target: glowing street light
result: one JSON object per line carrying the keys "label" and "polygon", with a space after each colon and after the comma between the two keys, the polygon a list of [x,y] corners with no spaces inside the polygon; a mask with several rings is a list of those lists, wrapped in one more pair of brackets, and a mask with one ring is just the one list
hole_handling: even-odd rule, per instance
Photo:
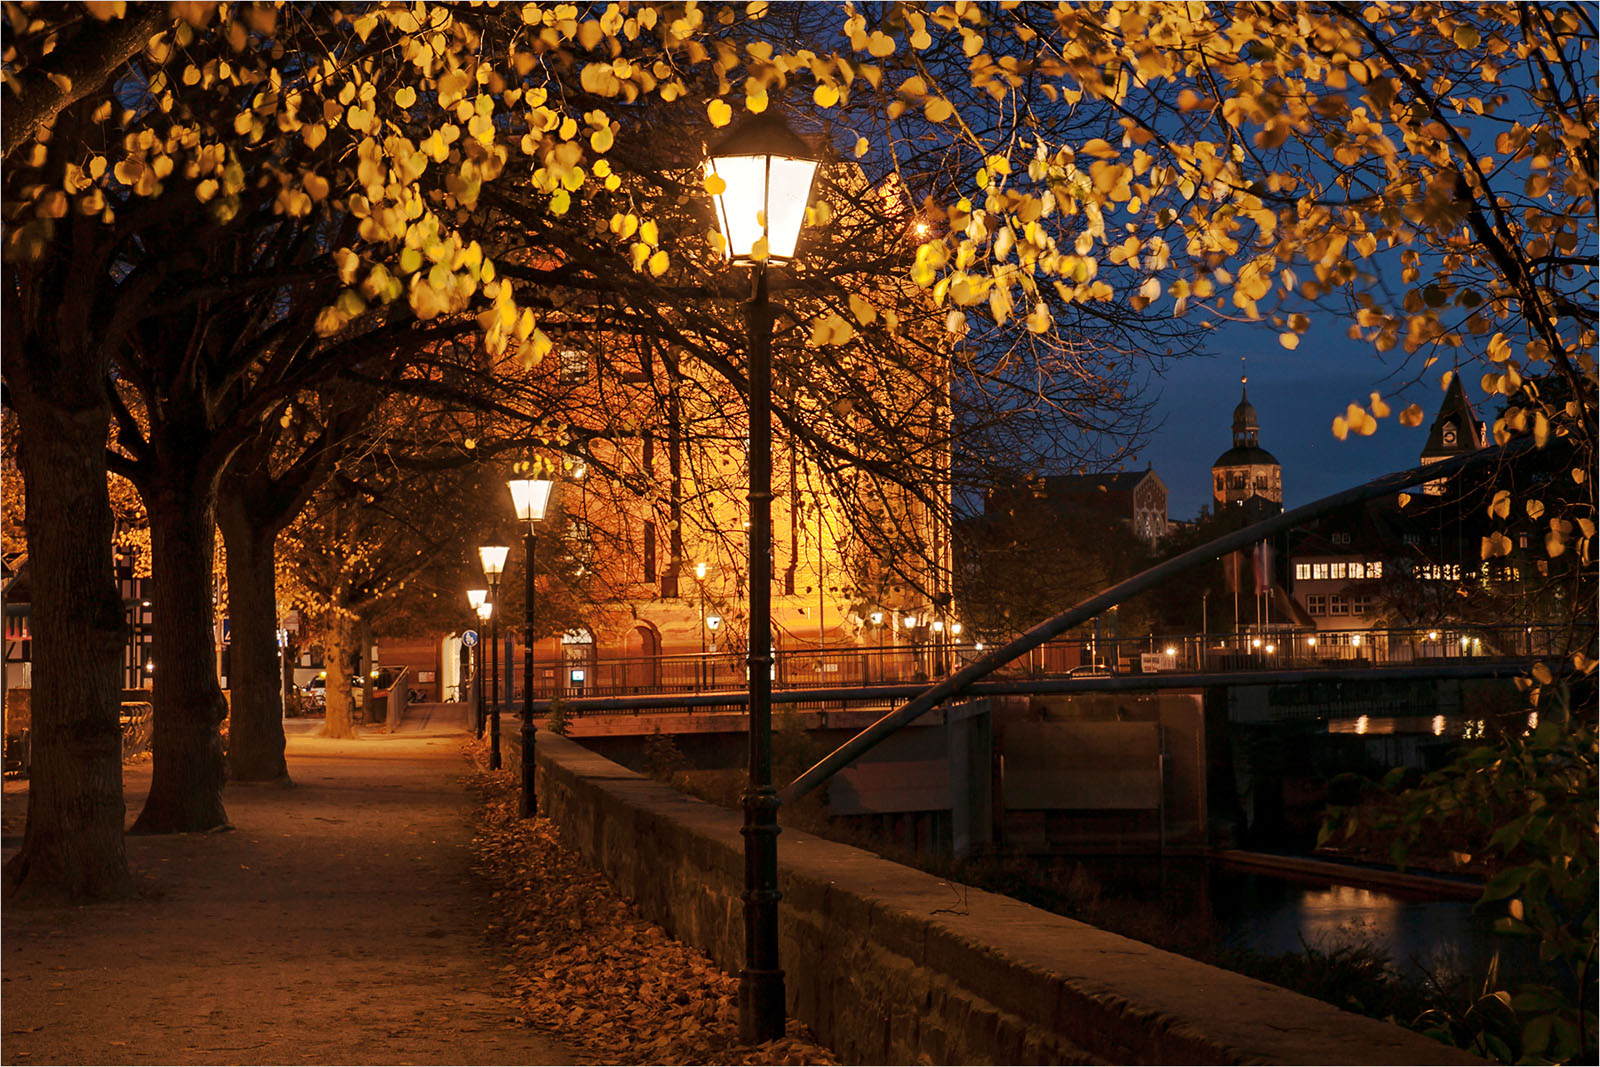
{"label": "glowing street light", "polygon": [[537,800],[535,791],[536,731],[532,709],[534,668],[533,639],[535,584],[536,524],[545,518],[554,482],[548,478],[530,477],[509,480],[508,484],[517,517],[525,526],[524,685],[521,730],[521,769],[522,789],[519,807],[520,816],[526,818],[536,814]]}
{"label": "glowing street light", "polygon": [[498,613],[493,610],[493,605],[497,598],[498,585],[509,550],[509,546],[481,546],[479,550],[480,562],[490,587],[488,600],[484,604],[490,608],[488,619],[491,627],[490,650],[490,683],[493,693],[489,720],[490,728],[490,769],[501,768],[500,737],[500,708],[498,646]]}
{"label": "glowing street light", "polygon": [[771,456],[771,319],[767,275],[768,263],[782,264],[794,256],[819,158],[771,109],[748,118],[708,151],[708,181],[727,259],[752,268],[753,292],[747,319],[750,488],[748,554],[749,618],[747,661],[749,684],[749,778],[744,800],[746,953],[740,976],[740,1029],[742,1041],[756,1044],[782,1037],[785,1031],[784,974],[779,965],[777,909],[777,793],[772,783],[771,730]]}

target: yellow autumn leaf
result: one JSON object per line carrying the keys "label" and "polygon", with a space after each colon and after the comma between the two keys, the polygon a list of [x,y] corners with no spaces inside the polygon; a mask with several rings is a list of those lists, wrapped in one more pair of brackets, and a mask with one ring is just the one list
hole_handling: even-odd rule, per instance
{"label": "yellow autumn leaf", "polygon": [[1349,431],[1349,427],[1344,416],[1338,416],[1333,419],[1332,426],[1332,430],[1333,434],[1337,439],[1342,441],[1346,439]]}
{"label": "yellow autumn leaf", "polygon": [[871,325],[877,318],[877,311],[873,304],[862,296],[852,293],[849,297],[849,303],[851,310],[857,321],[863,325]]}
{"label": "yellow autumn leaf", "polygon": [[712,125],[719,128],[727,125],[731,120],[732,108],[726,101],[719,99],[714,99],[707,104],[707,115]]}
{"label": "yellow autumn leaf", "polygon": [[1288,350],[1293,350],[1297,348],[1300,340],[1298,335],[1292,332],[1286,332],[1279,335],[1278,339],[1281,346]]}
{"label": "yellow autumn leaf", "polygon": [[1496,492],[1488,509],[1489,516],[1502,519],[1509,518],[1511,495],[1508,490],[1502,489]]}
{"label": "yellow autumn leaf", "polygon": [[1414,427],[1421,425],[1424,418],[1424,412],[1421,406],[1417,404],[1411,404],[1400,413],[1399,420],[1403,426]]}
{"label": "yellow autumn leaf", "polygon": [[669,265],[669,254],[664,250],[658,250],[649,258],[648,267],[651,275],[658,277],[666,271]]}
{"label": "yellow autumn leaf", "polygon": [[757,89],[747,93],[745,103],[746,109],[751,113],[763,113],[769,105],[769,97],[765,89]]}
{"label": "yellow autumn leaf", "polygon": [[854,151],[854,155],[859,158],[866,154],[870,147],[870,143],[866,137],[859,137],[855,145]]}
{"label": "yellow autumn leaf", "polygon": [[1370,394],[1371,408],[1372,414],[1379,418],[1385,418],[1390,414],[1391,408],[1382,399],[1379,393],[1375,391]]}
{"label": "yellow autumn leaf", "polygon": [[936,97],[930,99],[925,106],[925,116],[928,121],[939,123],[946,121],[954,112],[953,106],[947,99]]}
{"label": "yellow autumn leaf", "polygon": [[828,83],[818,84],[813,93],[813,100],[819,107],[830,108],[838,104],[840,97],[839,90]]}
{"label": "yellow autumn leaf", "polygon": [[413,106],[417,99],[417,95],[414,88],[408,85],[402,87],[394,93],[394,100],[397,106],[403,109],[408,109]]}

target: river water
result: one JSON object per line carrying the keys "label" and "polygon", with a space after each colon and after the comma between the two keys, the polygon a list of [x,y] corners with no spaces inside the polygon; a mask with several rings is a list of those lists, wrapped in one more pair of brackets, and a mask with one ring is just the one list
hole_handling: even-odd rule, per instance
{"label": "river water", "polygon": [[1086,888],[1102,907],[1109,905],[1126,916],[1138,909],[1160,915],[1166,931],[1178,941],[1244,948],[1267,956],[1313,948],[1324,952],[1363,948],[1384,954],[1402,975],[1454,985],[1464,980],[1479,988],[1493,960],[1503,983],[1540,979],[1535,945],[1526,939],[1494,934],[1490,918],[1474,914],[1472,901],[1422,898],[1400,893],[1236,869],[1218,861],[1201,859],[1091,858],[1069,861],[1077,873],[1056,883],[1072,886],[1062,892],[1069,914],[1073,899],[1082,900]]}

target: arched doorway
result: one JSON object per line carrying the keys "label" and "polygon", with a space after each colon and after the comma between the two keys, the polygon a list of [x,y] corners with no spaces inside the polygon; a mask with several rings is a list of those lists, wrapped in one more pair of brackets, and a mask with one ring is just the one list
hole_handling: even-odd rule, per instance
{"label": "arched doorway", "polygon": [[632,691],[653,690],[659,687],[661,643],[659,632],[651,624],[640,622],[623,635],[623,685]]}

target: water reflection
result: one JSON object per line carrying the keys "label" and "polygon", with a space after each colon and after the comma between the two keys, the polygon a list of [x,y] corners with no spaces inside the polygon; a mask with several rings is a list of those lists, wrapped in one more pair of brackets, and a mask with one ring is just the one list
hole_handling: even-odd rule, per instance
{"label": "water reflection", "polygon": [[1172,929],[1184,931],[1186,936],[1269,955],[1302,951],[1308,947],[1326,952],[1363,948],[1386,954],[1396,968],[1418,979],[1430,978],[1450,985],[1463,980],[1478,985],[1498,952],[1501,981],[1539,980],[1541,972],[1532,942],[1493,933],[1491,920],[1475,914],[1470,901],[1416,899],[1385,891],[1313,881],[1296,881],[1276,875],[1235,869],[1208,860],[1136,860],[1106,858],[1071,862],[1082,866],[1067,894],[1081,894],[1084,883],[1093,883],[1101,901],[1114,897],[1131,907],[1142,905],[1161,911]]}

